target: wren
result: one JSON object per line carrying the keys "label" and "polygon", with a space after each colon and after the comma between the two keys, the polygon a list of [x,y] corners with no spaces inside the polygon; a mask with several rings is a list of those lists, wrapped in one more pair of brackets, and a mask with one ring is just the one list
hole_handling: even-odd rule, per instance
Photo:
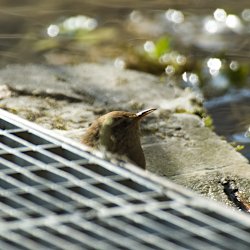
{"label": "wren", "polygon": [[125,156],[128,160],[137,165],[144,170],[146,166],[145,157],[141,146],[140,137],[140,130],[139,126],[142,118],[156,110],[157,109],[148,109],[143,111],[136,113],[121,111],[113,111],[106,114],[102,116],[95,120],[89,128],[88,128],[81,141],[88,146],[100,150],[104,149],[118,156]]}

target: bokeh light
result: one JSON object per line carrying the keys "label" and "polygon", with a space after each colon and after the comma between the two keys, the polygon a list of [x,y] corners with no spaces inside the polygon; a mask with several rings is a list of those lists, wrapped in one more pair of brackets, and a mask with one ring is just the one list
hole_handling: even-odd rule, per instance
{"label": "bokeh light", "polygon": [[218,9],[215,10],[213,14],[214,15],[214,19],[219,22],[225,22],[227,17],[227,14],[225,10],[223,9],[218,8]]}
{"label": "bokeh light", "polygon": [[181,11],[173,9],[170,9],[166,11],[165,16],[168,21],[178,24],[182,23],[184,20],[184,15]]}
{"label": "bokeh light", "polygon": [[48,26],[50,27],[47,28],[47,32],[48,36],[53,38],[54,37],[55,37],[59,34],[60,30],[58,26],[59,25],[52,24]]}
{"label": "bokeh light", "polygon": [[153,41],[146,41],[144,44],[144,50],[149,53],[152,53],[155,49],[155,45]]}

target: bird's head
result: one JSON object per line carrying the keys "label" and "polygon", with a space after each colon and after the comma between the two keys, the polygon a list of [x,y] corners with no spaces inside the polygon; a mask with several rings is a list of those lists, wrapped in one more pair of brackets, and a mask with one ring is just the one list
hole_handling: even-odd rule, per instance
{"label": "bird's head", "polygon": [[155,110],[156,109],[149,109],[136,113],[127,112],[123,111],[114,111],[107,114],[99,118],[100,120],[100,133],[99,135],[100,143],[105,146],[108,150],[112,151],[116,151],[116,147],[122,147],[122,145],[126,145],[130,144],[126,141],[130,141],[132,143],[139,138],[139,123],[141,119]]}

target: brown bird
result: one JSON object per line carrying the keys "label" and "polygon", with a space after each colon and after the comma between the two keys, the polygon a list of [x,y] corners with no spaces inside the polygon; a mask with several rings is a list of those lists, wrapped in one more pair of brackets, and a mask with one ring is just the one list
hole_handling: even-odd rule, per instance
{"label": "brown bird", "polygon": [[139,124],[141,119],[157,109],[149,109],[136,113],[127,112],[123,111],[114,111],[106,114],[100,117],[92,123],[82,138],[82,143],[87,145],[96,149],[102,150],[103,148],[108,151],[115,154],[115,155],[124,156],[140,167],[144,169],[146,164],[144,154],[141,145],[140,141],[140,137]]}

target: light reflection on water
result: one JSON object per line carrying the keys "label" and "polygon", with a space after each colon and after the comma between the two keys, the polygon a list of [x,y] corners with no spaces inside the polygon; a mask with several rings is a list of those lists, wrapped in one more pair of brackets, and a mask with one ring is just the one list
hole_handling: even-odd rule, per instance
{"label": "light reflection on water", "polygon": [[[140,0],[134,1],[130,0],[122,1],[109,0],[101,1],[81,1],[77,0],[67,1],[44,1],[38,0],[35,4],[25,3],[20,4],[8,2],[1,4],[1,9],[0,26],[2,33],[2,37],[0,34],[0,54],[5,60],[1,64],[20,62],[45,62],[43,55],[31,51],[34,39],[38,41],[46,35],[52,38],[58,36],[62,29],[70,31],[75,30],[78,28],[95,29],[98,23],[101,26],[107,26],[118,25],[122,35],[116,36],[117,43],[126,42],[124,39],[132,40],[145,39],[138,33],[129,33],[126,27],[129,16],[131,21],[135,21],[139,25],[137,31],[142,30],[144,25],[151,26],[148,30],[148,36],[158,30],[158,35],[167,32],[174,36],[186,46],[194,46],[205,50],[211,54],[222,49],[229,50],[238,50],[239,38],[236,34],[230,33],[230,43],[228,43],[228,32],[230,31],[238,33],[242,31],[242,21],[249,22],[249,10],[246,6],[247,1],[241,1],[243,8],[233,2],[224,1],[220,1],[220,7],[224,3],[227,9],[234,10],[238,13],[238,16],[232,13],[227,12],[222,8],[217,8],[217,2],[213,4],[204,2],[203,5],[194,1],[189,1],[186,3],[176,3],[176,1],[167,1],[162,0],[150,1]],[[213,38],[209,33],[212,29],[212,33],[218,33]],[[250,47],[247,43],[244,47]],[[13,57],[9,57],[11,52]],[[61,26],[57,25],[61,22]]]}

